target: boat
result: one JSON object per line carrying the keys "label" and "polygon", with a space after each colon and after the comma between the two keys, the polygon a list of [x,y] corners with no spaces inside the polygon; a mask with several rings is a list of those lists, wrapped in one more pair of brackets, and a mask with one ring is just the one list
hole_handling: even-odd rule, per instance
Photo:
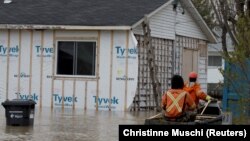
{"label": "boat", "polygon": [[164,119],[163,114],[164,113],[158,113],[158,114],[145,119],[145,125],[212,125],[221,125],[224,115],[222,111],[218,101],[214,102],[208,102],[203,106],[197,110],[197,114],[195,119],[194,121],[186,122],[168,121]]}

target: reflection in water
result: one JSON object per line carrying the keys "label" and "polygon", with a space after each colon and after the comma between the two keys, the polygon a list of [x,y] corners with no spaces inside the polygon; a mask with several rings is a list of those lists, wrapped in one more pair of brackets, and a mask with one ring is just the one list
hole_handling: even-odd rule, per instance
{"label": "reflection in water", "polygon": [[105,111],[90,111],[66,109],[56,108],[52,110],[44,108],[43,110],[36,109],[35,114],[34,125],[29,127],[25,126],[6,126],[5,110],[1,106],[0,111],[0,140],[3,141],[66,141],[118,141],[118,132],[119,124],[144,124],[144,119],[150,116],[155,114],[155,112],[150,113],[148,112],[127,112]]}

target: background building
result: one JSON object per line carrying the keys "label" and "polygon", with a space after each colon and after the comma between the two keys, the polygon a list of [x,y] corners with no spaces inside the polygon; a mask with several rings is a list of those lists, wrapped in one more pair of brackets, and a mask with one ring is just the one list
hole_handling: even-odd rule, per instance
{"label": "background building", "polygon": [[[208,90],[208,94],[209,94],[216,97],[217,96],[221,97],[223,94],[223,87],[224,79],[222,74],[220,71],[220,70],[224,70],[225,66],[225,62],[222,56],[222,51],[221,38],[221,30],[219,27],[215,27],[213,31],[214,32],[216,37],[217,37],[218,43],[216,44],[209,44],[208,47],[208,76],[207,80]],[[228,51],[233,51],[233,45],[230,39],[229,35],[227,35],[227,43]]]}

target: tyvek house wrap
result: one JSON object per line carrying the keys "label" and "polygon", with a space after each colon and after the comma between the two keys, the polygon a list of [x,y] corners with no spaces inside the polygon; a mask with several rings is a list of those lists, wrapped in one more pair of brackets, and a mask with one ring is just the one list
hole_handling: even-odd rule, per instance
{"label": "tyvek house wrap", "polygon": [[[0,101],[2,102],[8,99],[14,99],[16,98],[25,99],[29,98],[29,96],[37,102],[36,107],[50,107],[79,108],[105,110],[116,110],[120,111],[127,110],[132,103],[134,98],[137,86],[138,66],[137,42],[132,31],[89,31],[37,30],[0,30]],[[56,57],[57,41],[63,41],[61,40],[96,41],[97,45],[96,54],[96,75],[91,77],[86,76],[82,77],[75,76],[69,77],[65,76],[59,77],[56,74]]]}

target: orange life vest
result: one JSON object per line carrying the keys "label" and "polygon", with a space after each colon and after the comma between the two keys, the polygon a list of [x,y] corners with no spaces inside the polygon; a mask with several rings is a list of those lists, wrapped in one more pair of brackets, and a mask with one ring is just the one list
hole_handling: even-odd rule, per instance
{"label": "orange life vest", "polygon": [[195,103],[197,106],[199,103],[199,99],[206,100],[209,96],[202,91],[199,84],[198,83],[194,83],[194,85],[190,86],[189,85],[191,84],[187,83],[183,89],[188,92]]}
{"label": "orange life vest", "polygon": [[162,99],[162,106],[165,110],[165,116],[171,118],[177,118],[183,115],[187,108],[186,107],[186,106],[190,107],[196,104],[194,102],[191,98],[187,93],[186,91],[182,90],[170,90],[163,94]]}

